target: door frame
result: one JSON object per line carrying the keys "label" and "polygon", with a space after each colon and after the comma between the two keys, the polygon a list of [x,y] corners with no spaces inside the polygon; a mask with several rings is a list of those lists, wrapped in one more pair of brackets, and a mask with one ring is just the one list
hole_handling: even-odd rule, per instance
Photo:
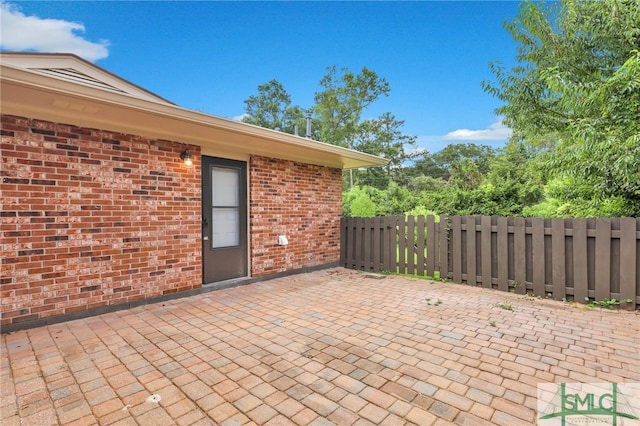
{"label": "door frame", "polygon": [[[248,159],[225,158],[212,155],[203,155],[201,157],[201,188],[202,192],[201,197],[201,210],[203,225],[201,234],[202,264],[202,279],[203,285],[214,285],[250,278],[251,274],[250,264],[251,264],[250,250],[251,246],[250,229],[250,203],[249,163]],[[244,214],[240,221],[246,226],[240,228],[245,231],[241,237],[245,240],[240,245],[244,245],[245,249],[243,255],[244,267],[244,274],[239,276],[211,281],[206,279],[206,258],[205,254],[208,249],[207,244],[211,242],[206,238],[211,234],[204,226],[205,208],[211,208],[212,204],[211,196],[212,184],[210,181],[208,189],[204,179],[210,179],[210,168],[215,166],[235,168],[239,166],[243,172],[242,180],[244,184],[243,192],[244,198],[239,202],[245,207],[240,211]],[[212,218],[209,226],[213,226],[213,220]]]}

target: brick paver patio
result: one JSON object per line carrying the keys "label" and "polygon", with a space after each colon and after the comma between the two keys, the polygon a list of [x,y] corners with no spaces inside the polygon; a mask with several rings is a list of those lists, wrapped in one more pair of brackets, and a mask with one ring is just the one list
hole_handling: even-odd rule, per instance
{"label": "brick paver patio", "polygon": [[1,336],[1,425],[175,425],[247,425],[330,425],[531,424],[536,422],[536,385],[542,382],[640,382],[640,316],[638,312],[580,309],[564,303],[457,285],[393,276],[375,280],[358,272],[337,268],[283,278]]}

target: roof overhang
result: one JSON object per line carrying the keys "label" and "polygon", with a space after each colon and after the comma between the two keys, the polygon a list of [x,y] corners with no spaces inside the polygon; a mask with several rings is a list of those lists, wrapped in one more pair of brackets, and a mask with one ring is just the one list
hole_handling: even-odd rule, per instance
{"label": "roof overhang", "polygon": [[159,139],[170,140],[200,146],[205,153],[222,152],[240,156],[257,155],[345,169],[382,166],[388,163],[386,159],[333,145],[182,108],[148,92],[149,96],[135,96],[122,91],[110,90],[57,77],[53,75],[31,70],[2,61],[0,65],[0,98],[2,113],[26,117]]}

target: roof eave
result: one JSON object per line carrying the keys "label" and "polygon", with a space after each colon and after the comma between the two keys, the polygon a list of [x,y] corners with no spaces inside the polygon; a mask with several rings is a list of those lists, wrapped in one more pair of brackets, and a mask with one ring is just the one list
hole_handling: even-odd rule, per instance
{"label": "roof eave", "polygon": [[47,76],[2,64],[1,74],[2,82],[1,100],[3,113],[42,119],[151,137],[178,141],[201,146],[218,146],[250,153],[346,169],[383,166],[389,163],[386,159],[341,147],[191,110],[161,102],[156,102],[53,79]]}

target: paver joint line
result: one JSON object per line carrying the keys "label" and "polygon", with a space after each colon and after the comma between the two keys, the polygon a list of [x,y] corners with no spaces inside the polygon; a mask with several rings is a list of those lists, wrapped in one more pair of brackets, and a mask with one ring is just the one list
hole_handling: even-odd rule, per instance
{"label": "paver joint line", "polygon": [[[573,310],[560,302],[533,299],[480,288],[387,275],[382,282],[357,271],[336,268],[281,278],[195,296],[0,336],[0,424],[245,424],[290,425],[353,424],[501,424],[535,422],[538,383],[577,381],[640,382],[640,362],[634,349],[640,346],[640,313]],[[499,303],[511,305],[513,311],[494,308]]]}

